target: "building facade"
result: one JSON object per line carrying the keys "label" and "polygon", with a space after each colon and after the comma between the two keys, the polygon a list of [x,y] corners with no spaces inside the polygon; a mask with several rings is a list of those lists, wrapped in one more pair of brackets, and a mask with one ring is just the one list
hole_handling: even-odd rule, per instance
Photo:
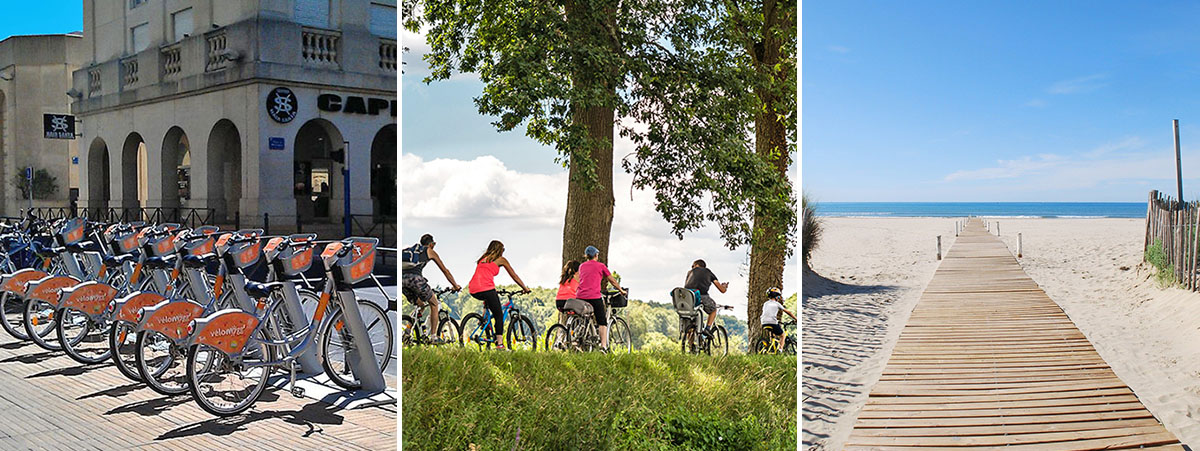
{"label": "building facade", "polygon": [[82,132],[79,160],[80,205],[91,212],[165,212],[159,217],[170,218],[172,211],[212,216],[215,223],[262,224],[265,213],[273,224],[341,222],[348,212],[360,221],[396,216],[396,0],[84,0],[84,63],[73,75],[72,106]]}
{"label": "building facade", "polygon": [[[66,139],[47,139],[43,131],[43,114],[64,114],[69,112],[71,100],[67,93],[72,86],[72,74],[85,60],[83,38],[78,34],[62,35],[12,36],[0,42],[0,215],[15,216],[31,205],[38,207],[66,207],[73,188],[79,187],[74,157],[78,154],[77,141]],[[43,171],[53,180],[54,191],[42,192],[34,199],[27,197],[28,184],[21,172],[26,168]]]}

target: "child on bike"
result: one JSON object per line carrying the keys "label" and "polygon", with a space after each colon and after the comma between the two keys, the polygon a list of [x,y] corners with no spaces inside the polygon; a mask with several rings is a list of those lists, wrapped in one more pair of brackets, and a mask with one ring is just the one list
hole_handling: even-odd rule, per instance
{"label": "child on bike", "polygon": [[618,280],[614,278],[604,263],[598,261],[599,251],[595,246],[588,246],[585,250],[586,261],[581,264],[579,270],[579,281],[576,295],[578,299],[591,305],[601,339],[601,349],[606,353],[608,349],[608,330],[607,313],[602,300],[601,284],[605,279],[617,290],[623,294],[627,293],[620,285]]}
{"label": "child on bike", "polygon": [[711,331],[717,315],[717,306],[714,300],[708,295],[709,285],[715,286],[721,293],[725,293],[728,287],[728,282],[724,283],[719,282],[716,276],[706,266],[706,261],[699,259],[693,262],[692,268],[688,271],[685,282],[684,288],[698,292],[699,291],[702,309],[707,315],[706,326],[701,332],[707,336],[711,336]]}
{"label": "child on bike", "polygon": [[768,300],[764,303],[760,320],[762,327],[763,333],[770,333],[773,338],[778,344],[779,349],[783,349],[783,330],[779,324],[778,318],[781,311],[788,314],[795,322],[796,316],[782,305],[783,297],[781,289],[773,287],[767,291],[767,296]]}
{"label": "child on bike", "polygon": [[[440,256],[434,249],[436,243],[431,234],[425,234],[420,238],[418,247],[421,251],[418,262],[415,266],[402,270],[402,292],[407,299],[419,308],[425,305],[430,305],[430,315],[427,321],[429,335],[436,335],[438,326],[440,303],[422,273],[424,267],[429,261],[433,261],[450,283],[453,290],[457,291],[461,289],[444,264]],[[439,337],[434,339],[434,344],[440,344],[444,341]]]}
{"label": "child on bike", "polygon": [[578,273],[581,263],[575,260],[570,260],[563,268],[560,278],[559,286],[556,298],[556,306],[559,312],[564,312],[568,310],[572,310],[579,314],[592,314],[591,304],[580,301],[577,297],[577,293],[579,282]]}
{"label": "child on bike", "polygon": [[494,337],[496,350],[506,350],[501,340],[503,333],[503,308],[499,295],[495,289],[494,277],[499,274],[499,268],[503,266],[509,275],[521,288],[523,293],[527,293],[531,291],[518,276],[507,259],[503,256],[504,246],[499,240],[492,240],[485,252],[477,261],[477,266],[474,274],[468,285],[471,296],[484,302],[486,307],[491,313],[494,320]]}

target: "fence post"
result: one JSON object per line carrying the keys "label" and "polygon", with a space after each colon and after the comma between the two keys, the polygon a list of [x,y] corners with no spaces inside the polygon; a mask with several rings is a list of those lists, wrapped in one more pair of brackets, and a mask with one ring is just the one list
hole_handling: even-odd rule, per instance
{"label": "fence post", "polygon": [[1000,236],[1000,228],[998,220],[997,223],[997,228],[996,232],[998,237]]}
{"label": "fence post", "polygon": [[235,211],[235,227],[236,231],[241,229],[240,224],[240,209],[239,211]]}
{"label": "fence post", "polygon": [[264,223],[263,221],[264,229],[264,235],[270,235],[270,230],[269,213],[265,213],[263,214],[264,218]]}
{"label": "fence post", "polygon": [[1018,232],[1018,253],[1017,257],[1020,258],[1022,257],[1022,233]]}
{"label": "fence post", "polygon": [[295,217],[296,233],[302,233],[302,225],[301,218],[297,211],[297,215]]}
{"label": "fence post", "polygon": [[937,260],[941,260],[941,237],[939,234],[937,237]]}

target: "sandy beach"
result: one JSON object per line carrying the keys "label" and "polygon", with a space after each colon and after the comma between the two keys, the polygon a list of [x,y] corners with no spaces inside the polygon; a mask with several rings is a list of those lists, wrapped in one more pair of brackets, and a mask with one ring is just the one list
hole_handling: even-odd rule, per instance
{"label": "sandy beach", "polygon": [[[1022,267],[1069,316],[1118,375],[1158,419],[1183,442],[1194,447],[1200,444],[1200,303],[1200,294],[1178,289],[1158,287],[1148,266],[1142,265],[1143,219],[999,219],[989,219],[1000,224],[1001,237],[1015,255],[1018,231],[1023,237]],[[935,236],[942,235],[943,253],[954,244],[954,219],[920,218],[824,218],[825,232],[812,257],[813,274],[806,274],[803,282],[802,401],[802,439],[805,449],[839,449],[847,438],[872,386],[877,382],[904,324],[937,266]]]}

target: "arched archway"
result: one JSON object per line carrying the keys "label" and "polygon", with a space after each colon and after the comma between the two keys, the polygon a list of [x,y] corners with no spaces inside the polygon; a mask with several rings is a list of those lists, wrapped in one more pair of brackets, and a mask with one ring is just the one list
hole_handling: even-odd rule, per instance
{"label": "arched archway", "polygon": [[102,212],[109,207],[110,195],[110,164],[108,146],[102,138],[96,137],[89,146],[87,162],[88,177],[87,181],[88,203],[86,207],[90,210],[89,216],[94,218],[100,217]]}
{"label": "arched archway", "polygon": [[[178,125],[169,129],[164,138],[161,150],[161,166],[162,206],[167,209],[181,206],[184,200],[190,198],[190,144],[186,133]],[[185,165],[185,159],[189,163]]]}
{"label": "arched archway", "polygon": [[329,222],[342,211],[341,203],[344,196],[342,169],[345,164],[333,160],[333,152],[339,150],[344,151],[344,139],[339,129],[332,123],[323,119],[312,119],[305,123],[297,133],[294,148],[294,193],[297,205],[296,210],[302,222]]}
{"label": "arched archway", "polygon": [[209,136],[207,146],[207,157],[204,163],[207,168],[207,193],[208,208],[214,208],[216,218],[231,220],[240,209],[240,199],[242,195],[242,154],[240,134],[235,124],[227,119],[222,119],[215,124]]}
{"label": "arched archway", "polygon": [[371,152],[371,192],[373,208],[373,215],[377,218],[382,217],[395,218],[397,211],[396,191],[397,173],[397,133],[396,124],[390,124],[379,130],[372,141]]}
{"label": "arched archway", "polygon": [[[120,180],[121,190],[121,207],[126,210],[135,210],[146,206],[149,195],[148,190],[148,162],[146,146],[143,138],[139,133],[133,132],[128,135],[122,147],[121,160],[121,176]],[[129,220],[140,219],[137,211],[123,212]]]}

